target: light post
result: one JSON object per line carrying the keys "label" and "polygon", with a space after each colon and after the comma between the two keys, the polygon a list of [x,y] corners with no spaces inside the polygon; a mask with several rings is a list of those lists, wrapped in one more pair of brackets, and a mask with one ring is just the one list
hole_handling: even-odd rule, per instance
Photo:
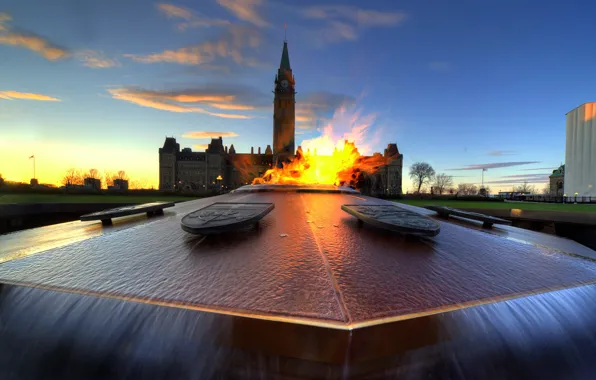
{"label": "light post", "polygon": [[221,175],[218,175],[216,178],[218,186],[218,191],[221,191],[221,182],[223,179]]}
{"label": "light post", "polygon": [[33,159],[33,179],[37,178],[36,177],[36,168],[35,157],[36,156],[32,155],[29,158],[29,159]]}

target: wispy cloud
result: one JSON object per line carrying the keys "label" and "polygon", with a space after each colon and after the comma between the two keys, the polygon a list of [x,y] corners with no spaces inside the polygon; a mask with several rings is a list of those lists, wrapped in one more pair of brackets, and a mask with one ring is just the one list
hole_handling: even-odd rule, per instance
{"label": "wispy cloud", "polygon": [[253,50],[261,44],[262,36],[255,28],[242,26],[230,25],[219,37],[213,40],[208,40],[195,45],[145,55],[133,54],[125,54],[124,56],[138,62],[145,63],[176,63],[186,65],[203,65],[207,64],[222,68],[220,59],[230,60],[239,65],[243,65],[253,67],[257,67],[260,63],[255,57],[246,57],[245,52],[248,50]]}
{"label": "wispy cloud", "polygon": [[352,6],[336,5],[331,5],[327,6],[318,6],[308,7],[302,10],[302,14],[307,18],[311,19],[324,21],[325,25],[321,29],[314,32],[312,37],[317,37],[318,43],[327,43],[343,41],[357,40],[360,33],[367,28],[380,27],[394,27],[399,25],[405,21],[407,17],[406,12],[383,12],[375,10],[368,10]]}
{"label": "wispy cloud", "polygon": [[356,99],[348,95],[319,91],[321,92],[311,92],[299,97],[296,106],[296,129],[315,129],[323,123],[330,119],[336,109],[343,105],[351,105],[355,103]]}
{"label": "wispy cloud", "polygon": [[537,177],[527,177],[525,178],[521,177],[519,178],[511,179],[497,180],[489,181],[485,181],[486,184],[515,184],[527,182],[528,183],[548,183],[549,181],[548,177],[539,178]]}
{"label": "wispy cloud", "polygon": [[30,32],[24,31],[16,31],[6,24],[13,19],[8,13],[0,13],[0,44],[22,47],[33,51],[49,60],[54,61],[68,57],[69,53],[66,49],[59,46],[42,37]]}
{"label": "wispy cloud", "polygon": [[499,178],[531,178],[535,177],[542,178],[547,177],[552,173],[542,173],[538,174],[524,174],[510,175],[502,176]]}
{"label": "wispy cloud", "polygon": [[199,151],[203,151],[207,149],[208,148],[208,144],[194,144],[193,147],[194,150]]}
{"label": "wispy cloud", "polygon": [[428,68],[433,71],[442,72],[446,72],[451,71],[452,67],[450,63],[446,61],[433,61],[428,64]]}
{"label": "wispy cloud", "polygon": [[30,33],[8,32],[2,32],[0,35],[0,44],[22,47],[35,52],[48,60],[53,61],[63,59],[69,56],[69,53],[66,49],[54,44],[40,36]]}
{"label": "wispy cloud", "polygon": [[31,93],[23,93],[15,91],[0,91],[0,99],[12,100],[15,99],[31,100],[44,101],[61,101],[60,99],[52,97],[46,95]]}
{"label": "wispy cloud", "polygon": [[12,20],[12,18],[9,14],[5,13],[0,13],[0,31],[3,31],[8,30],[8,27],[5,25],[7,22]]}
{"label": "wispy cloud", "polygon": [[461,168],[447,169],[445,170],[480,170],[484,168],[486,169],[490,169],[508,167],[524,165],[529,164],[540,163],[537,161],[528,161],[526,162],[510,162],[490,163],[484,164],[466,165]]}
{"label": "wispy cloud", "polygon": [[104,55],[103,52],[91,50],[81,50],[76,53],[77,57],[82,61],[84,66],[92,68],[109,68],[117,66],[120,66],[120,62],[118,60],[109,58]]}
{"label": "wispy cloud", "polygon": [[180,91],[154,91],[135,88],[113,88],[108,90],[114,99],[126,101],[141,106],[166,111],[180,113],[198,113],[210,115],[216,117],[232,119],[249,119],[257,116],[240,113],[223,113],[214,110],[244,111],[261,109],[258,104],[242,103],[248,101],[248,90],[240,88],[237,92],[227,91],[223,88],[217,90],[217,86],[195,89]]}
{"label": "wispy cloud", "polygon": [[234,132],[226,132],[204,131],[194,131],[192,132],[187,132],[183,134],[182,138],[199,139],[208,139],[222,137],[227,137],[227,138],[240,136]]}
{"label": "wispy cloud", "polygon": [[490,156],[504,156],[515,155],[516,153],[515,151],[509,150],[496,150],[488,152],[489,157]]}
{"label": "wispy cloud", "polygon": [[[518,169],[522,171],[526,171],[543,170],[554,170],[557,168],[553,167],[544,167],[542,168],[538,168],[522,169]],[[550,173],[549,174],[550,176]]]}
{"label": "wispy cloud", "polygon": [[263,0],[217,0],[217,3],[226,8],[232,13],[239,19],[249,22],[257,26],[261,27],[265,27],[270,24],[259,14],[260,9],[258,8],[263,4]]}
{"label": "wispy cloud", "polygon": [[177,23],[177,28],[182,31],[183,31],[189,28],[221,26],[231,24],[228,20],[207,17],[187,8],[166,3],[160,3],[156,5],[158,9],[169,18],[185,20]]}

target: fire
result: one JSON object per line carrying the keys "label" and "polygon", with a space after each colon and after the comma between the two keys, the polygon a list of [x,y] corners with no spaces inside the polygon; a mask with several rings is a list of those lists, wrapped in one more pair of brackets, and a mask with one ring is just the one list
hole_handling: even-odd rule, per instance
{"label": "fire", "polygon": [[345,106],[336,111],[332,120],[323,130],[321,136],[310,140],[305,140],[299,147],[293,160],[278,167],[270,169],[260,178],[254,179],[253,184],[320,184],[361,187],[365,173],[370,174],[376,171],[379,166],[385,164],[385,159],[382,155],[362,156],[356,145],[360,145],[365,150],[369,149],[364,142],[367,132],[373,121],[372,117],[361,118],[359,112],[350,114]]}

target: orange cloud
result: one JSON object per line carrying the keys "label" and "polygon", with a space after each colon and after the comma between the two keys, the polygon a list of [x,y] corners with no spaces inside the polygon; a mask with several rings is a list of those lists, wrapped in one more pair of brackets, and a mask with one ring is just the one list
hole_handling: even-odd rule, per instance
{"label": "orange cloud", "polygon": [[45,95],[32,93],[23,93],[15,91],[0,91],[0,98],[9,100],[16,99],[34,100],[43,101],[62,101],[56,98]]}
{"label": "orange cloud", "polygon": [[207,149],[208,148],[208,144],[195,144],[194,146],[193,144],[193,149],[197,151],[203,151]]}
{"label": "orange cloud", "polygon": [[185,20],[187,22],[179,22],[177,26],[179,30],[183,30],[194,27],[207,27],[227,25],[231,23],[229,21],[221,19],[210,19],[191,10],[190,9],[165,3],[160,3],[156,7],[169,18],[176,18]]}
{"label": "orange cloud", "polygon": [[23,47],[35,52],[47,59],[53,61],[65,58],[70,55],[66,49],[54,45],[41,37],[34,35],[27,35],[20,33],[9,32],[4,34],[0,34],[0,44],[10,45]]}
{"label": "orange cloud", "polygon": [[188,132],[182,135],[183,138],[202,139],[208,139],[222,137],[235,137],[239,136],[237,133],[233,132],[220,132],[204,131],[200,131],[198,132],[194,131],[192,132]]}
{"label": "orange cloud", "polygon": [[259,67],[264,65],[256,59],[249,57],[245,57],[243,53],[243,48],[255,48],[261,44],[262,37],[260,33],[253,28],[233,25],[230,25],[217,39],[205,41],[198,44],[173,50],[165,50],[161,52],[144,55],[134,54],[125,54],[124,56],[137,62],[146,63],[159,63],[163,62],[187,65],[204,65],[209,68],[216,67],[221,70],[222,66],[220,60],[227,60],[239,65],[251,67]]}
{"label": "orange cloud", "polygon": [[[114,99],[126,101],[141,106],[172,112],[183,113],[200,113],[222,118],[237,119],[250,119],[255,116],[235,113],[222,113],[210,111],[208,108],[214,108],[232,110],[249,110],[254,109],[247,105],[232,103],[235,99],[235,95],[227,94],[208,93],[207,91],[199,92],[178,93],[150,91],[134,89],[118,88],[108,90]],[[194,107],[183,105],[185,103],[196,103],[203,104],[205,107]]]}
{"label": "orange cloud", "polygon": [[264,27],[270,24],[264,20],[262,16],[258,14],[257,8],[262,5],[263,1],[261,0],[217,0],[217,3],[226,8],[238,18],[242,20],[247,21],[255,25],[260,27]]}
{"label": "orange cloud", "polygon": [[106,58],[103,53],[98,51],[90,50],[84,50],[77,52],[78,58],[82,61],[84,66],[92,68],[108,68],[121,65],[117,60]]}
{"label": "orange cloud", "polygon": [[125,89],[108,89],[114,99],[122,100],[145,107],[147,107],[166,111],[183,113],[188,112],[194,112],[193,108],[186,107],[159,101],[156,101],[138,94],[132,93]]}

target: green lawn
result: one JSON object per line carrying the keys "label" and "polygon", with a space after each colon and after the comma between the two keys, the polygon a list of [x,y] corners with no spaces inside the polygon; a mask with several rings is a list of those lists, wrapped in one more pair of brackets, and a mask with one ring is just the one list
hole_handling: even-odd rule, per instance
{"label": "green lawn", "polygon": [[0,204],[14,203],[21,204],[44,203],[148,203],[156,201],[186,201],[196,199],[191,197],[171,196],[157,195],[153,196],[149,195],[147,196],[107,195],[87,195],[65,194],[0,194]]}
{"label": "green lawn", "polygon": [[596,204],[592,205],[586,204],[565,204],[543,203],[523,203],[517,202],[513,203],[503,202],[462,201],[446,200],[394,200],[397,202],[420,207],[427,205],[433,205],[444,206],[463,209],[481,208],[490,209],[514,209],[531,210],[554,211],[588,212],[596,212]]}

